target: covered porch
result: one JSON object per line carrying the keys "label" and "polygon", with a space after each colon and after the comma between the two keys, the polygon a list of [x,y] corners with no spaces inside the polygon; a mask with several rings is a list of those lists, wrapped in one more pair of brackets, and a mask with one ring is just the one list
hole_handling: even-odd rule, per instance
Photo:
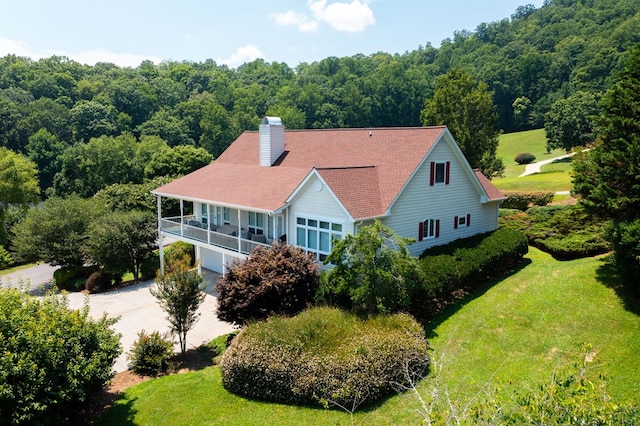
{"label": "covered porch", "polygon": [[200,201],[179,199],[179,214],[174,213],[163,216],[162,196],[157,196],[158,210],[158,227],[159,237],[165,236],[175,238],[193,244],[196,248],[196,257],[203,267],[224,274],[225,267],[234,259],[243,259],[257,247],[263,246],[268,247],[274,241],[286,241],[286,214],[256,210],[216,204]]}

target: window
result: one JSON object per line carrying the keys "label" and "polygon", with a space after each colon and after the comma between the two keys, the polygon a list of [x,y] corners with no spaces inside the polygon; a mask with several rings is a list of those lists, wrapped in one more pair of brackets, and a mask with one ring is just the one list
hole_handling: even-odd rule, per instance
{"label": "window", "polygon": [[264,234],[264,214],[261,213],[249,212],[249,216],[248,220],[249,224],[249,232],[255,235],[260,235]]}
{"label": "window", "polygon": [[447,185],[449,184],[450,176],[450,162],[449,161],[445,162],[430,162],[430,186],[443,183]]}
{"label": "window", "polygon": [[201,210],[202,222],[203,224],[207,224],[208,222],[208,218],[209,214],[208,209],[208,205],[206,204],[201,204]]}
{"label": "window", "polygon": [[301,247],[306,249],[307,253],[314,253],[319,261],[324,261],[332,249],[332,239],[342,239],[342,224],[314,219],[310,219],[298,217],[296,220],[296,244]]}
{"label": "window", "polygon": [[458,229],[460,227],[465,226],[469,227],[470,225],[470,218],[471,220],[470,214],[466,214],[468,215],[455,216],[454,219],[454,229]]}
{"label": "window", "polygon": [[427,239],[435,238],[439,237],[439,229],[440,221],[436,219],[428,219],[423,222],[420,222],[419,227],[419,233],[418,240],[421,241]]}
{"label": "window", "polygon": [[228,207],[224,207],[223,210],[223,224],[230,224],[230,210]]}

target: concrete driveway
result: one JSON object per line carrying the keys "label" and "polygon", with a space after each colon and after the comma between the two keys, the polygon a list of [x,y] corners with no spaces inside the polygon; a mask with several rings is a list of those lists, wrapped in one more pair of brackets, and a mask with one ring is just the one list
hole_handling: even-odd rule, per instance
{"label": "concrete driveway", "polygon": [[[80,293],[68,293],[70,308],[77,309],[88,303],[90,317],[99,318],[105,313],[110,317],[120,317],[112,329],[121,334],[121,342],[124,351],[116,361],[114,368],[116,372],[128,370],[126,356],[137,336],[139,331],[144,330],[148,333],[155,331],[163,333],[169,331],[169,323],[166,319],[166,315],[148,289],[153,285],[153,281],[148,281],[109,292],[87,295]],[[193,329],[187,333],[187,348],[195,348],[221,335],[229,333],[235,329],[232,325],[218,320],[215,314],[217,303],[215,284],[220,275],[210,271],[203,271],[205,281],[207,285],[205,299],[199,309],[200,317]],[[46,264],[38,266],[0,277],[1,282],[16,285],[19,280],[30,281],[32,292],[37,294],[43,283],[51,280],[54,269]],[[176,351],[180,350],[176,335]]]}

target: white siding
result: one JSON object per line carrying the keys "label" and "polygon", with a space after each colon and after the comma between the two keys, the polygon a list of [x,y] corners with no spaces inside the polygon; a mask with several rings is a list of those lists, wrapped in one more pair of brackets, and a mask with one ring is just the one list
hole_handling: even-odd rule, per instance
{"label": "white siding", "polygon": [[[457,160],[446,141],[442,139],[434,148],[421,167],[415,174],[393,206],[390,217],[384,219],[384,224],[402,236],[417,240],[408,247],[411,254],[418,257],[426,248],[484,232],[495,230],[497,226],[497,203],[482,204],[480,194],[473,185],[468,174],[463,170],[469,166]],[[430,186],[430,164],[432,162],[450,162],[450,177],[449,184],[441,183]],[[419,223],[429,218],[440,220],[439,237],[418,241]],[[463,225],[454,229],[454,216],[465,216],[470,213],[470,226]]]}
{"label": "white siding", "polygon": [[233,254],[228,251],[224,253],[215,249],[217,248],[211,248],[201,247],[201,257],[200,261],[203,268],[220,273],[224,273],[224,269],[232,264],[233,260],[243,261],[247,256],[237,253]]}
{"label": "white siding", "polygon": [[324,184],[320,191],[316,190],[316,184],[322,182],[316,177],[312,177],[304,186],[299,193],[289,209],[289,213],[288,243],[295,245],[296,225],[296,217],[310,218],[329,221],[335,223],[339,223],[343,225],[343,233],[353,233],[353,224],[344,209],[326,186]]}
{"label": "white siding", "polygon": [[201,248],[201,266],[206,269],[216,272],[221,273],[223,272],[222,253],[214,251],[205,248]]}

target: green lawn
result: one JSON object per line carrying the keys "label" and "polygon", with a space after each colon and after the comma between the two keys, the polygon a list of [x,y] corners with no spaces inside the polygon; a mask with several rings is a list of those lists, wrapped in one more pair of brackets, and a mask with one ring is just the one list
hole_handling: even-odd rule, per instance
{"label": "green lawn", "polygon": [[546,151],[546,144],[547,140],[544,129],[533,130],[499,135],[499,145],[497,151],[497,157],[502,159],[505,166],[505,177],[516,177],[525,171],[525,165],[518,165],[514,159],[518,153],[527,152],[534,154],[537,161],[541,161],[559,156],[565,154],[563,150],[557,149],[548,154]]}
{"label": "green lawn", "polygon": [[[491,181],[498,189],[508,191],[518,191],[527,192],[546,191],[550,192],[569,191],[572,186],[570,173],[561,171],[551,172],[547,172],[543,170],[543,172],[521,177],[496,178]],[[553,166],[551,164],[547,166]]]}
{"label": "green lawn", "polygon": [[[461,406],[478,395],[479,390],[501,386],[495,395],[497,399],[509,398],[511,389],[525,389],[541,380],[549,380],[556,366],[573,361],[580,357],[582,344],[592,344],[601,366],[597,371],[609,375],[608,391],[615,398],[640,404],[640,364],[636,362],[640,347],[640,317],[624,307],[624,301],[615,289],[615,282],[603,260],[592,258],[560,262],[532,248],[521,269],[499,281],[492,287],[449,311],[426,327],[434,357],[443,365],[439,385],[440,395],[449,394],[452,401]],[[149,425],[154,424],[190,425],[207,424],[225,425],[274,424],[284,425],[303,424],[419,424],[421,419],[415,410],[420,408],[417,398],[410,393],[392,397],[373,408],[356,413],[353,417],[344,412],[291,406],[253,401],[238,397],[224,391],[217,366],[196,372],[170,376],[146,382],[127,390],[116,404],[98,424],[114,425],[129,424]],[[418,391],[428,400],[434,385],[434,373],[419,384]]]}

